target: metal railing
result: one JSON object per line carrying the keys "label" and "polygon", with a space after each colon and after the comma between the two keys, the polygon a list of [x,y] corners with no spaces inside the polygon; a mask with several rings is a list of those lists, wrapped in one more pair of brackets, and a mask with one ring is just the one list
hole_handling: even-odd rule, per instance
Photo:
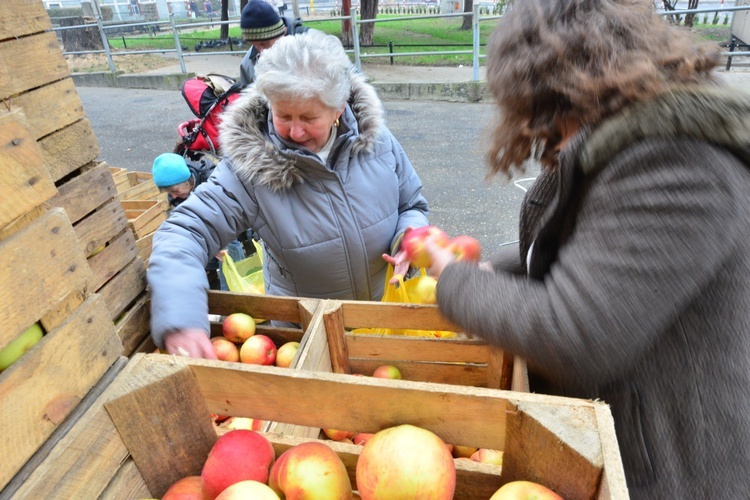
{"label": "metal railing", "polygon": [[[472,13],[459,12],[442,14],[408,15],[392,18],[370,19],[358,19],[358,10],[352,9],[350,16],[334,16],[322,18],[310,18],[302,20],[306,25],[327,21],[349,21],[351,25],[351,33],[354,47],[346,52],[353,54],[354,64],[361,70],[362,59],[384,57],[401,57],[439,55],[472,55],[473,81],[479,81],[480,60],[486,56],[480,53],[481,45],[479,23],[501,19],[502,15],[480,15],[483,6],[474,3]],[[472,50],[445,50],[414,52],[389,52],[381,54],[363,54],[359,42],[360,25],[432,18],[455,18],[469,16],[472,18]],[[97,18],[96,24],[101,37],[104,49],[98,50],[62,52],[65,55],[106,54],[111,72],[116,72],[113,56],[141,54],[166,53],[175,53],[179,62],[182,73],[187,73],[185,57],[200,55],[217,55],[236,54],[238,51],[217,51],[194,53],[183,51],[179,34],[179,30],[240,24],[239,18],[222,21],[176,24],[174,14],[170,14],[169,20],[109,25],[104,25],[101,18]],[[112,51],[105,30],[160,25],[168,25],[173,35],[175,49],[156,49]],[[715,12],[732,12],[750,10],[750,5],[744,6],[724,7],[720,9],[698,9],[663,11],[656,13],[663,16],[675,16]],[[730,69],[732,57],[750,56],[750,51],[735,51],[736,44],[733,39],[730,51],[724,51],[720,54],[728,58],[726,70]],[[56,32],[75,29],[88,29],[94,25],[83,25],[59,27],[52,28]]]}

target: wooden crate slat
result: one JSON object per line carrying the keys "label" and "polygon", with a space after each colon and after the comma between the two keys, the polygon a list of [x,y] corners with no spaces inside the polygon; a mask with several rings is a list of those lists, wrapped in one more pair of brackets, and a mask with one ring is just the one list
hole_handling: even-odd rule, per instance
{"label": "wooden crate slat", "polygon": [[112,320],[117,319],[146,288],[146,271],[143,263],[139,258],[135,258],[116,275],[101,288],[96,292],[102,295],[107,305]]}
{"label": "wooden crate slat", "polygon": [[100,149],[92,128],[88,119],[82,119],[48,135],[38,141],[48,170],[53,180],[57,181],[81,167],[95,160],[100,153]]}
{"label": "wooden crate slat", "polygon": [[145,200],[156,199],[161,194],[158,187],[150,180],[141,183],[135,186],[120,192],[117,196],[119,200],[123,201],[126,200]]}
{"label": "wooden crate slat", "polygon": [[124,231],[122,234],[112,241],[100,252],[94,255],[87,260],[91,268],[94,276],[93,285],[93,289],[98,290],[137,256],[138,252],[133,235],[130,231]]}
{"label": "wooden crate slat", "polygon": [[44,8],[44,4],[36,0],[14,0],[0,2],[0,39],[12,38],[48,30],[52,28],[49,16]]}
{"label": "wooden crate slat", "polygon": [[3,63],[0,67],[0,99],[6,99],[14,95],[70,76],[70,70],[62,55],[56,34],[52,30],[30,36],[8,40],[0,44],[0,59]]}
{"label": "wooden crate slat", "polygon": [[117,200],[113,199],[83,219],[77,222],[74,226],[82,249],[85,255],[90,255],[99,248],[124,230],[127,226],[127,220],[120,204]]}
{"label": "wooden crate slat", "polygon": [[128,458],[119,470],[116,475],[99,497],[99,500],[140,500],[153,497],[141,474],[132,458]]}
{"label": "wooden crate slat", "polygon": [[461,328],[440,314],[437,306],[364,302],[360,301],[341,301],[344,315],[344,325],[346,329],[364,328],[377,326],[382,328],[401,329],[414,329],[461,332]]}
{"label": "wooden crate slat", "polygon": [[440,339],[386,335],[364,335],[357,334],[345,336],[349,354],[353,358],[394,359],[417,361],[488,363],[488,344],[480,340],[470,340],[450,339],[451,349],[445,349],[445,340]]}
{"label": "wooden crate slat", "polygon": [[74,224],[103,204],[116,196],[116,190],[110,174],[105,164],[100,164],[95,167],[85,171],[74,177],[64,184],[58,187],[59,195],[50,200],[49,205],[61,207],[65,209],[70,219]]}
{"label": "wooden crate slat", "polygon": [[100,297],[93,296],[58,327],[47,333],[42,340],[3,373],[3,389],[0,401],[3,410],[0,414],[0,432],[5,445],[4,458],[0,463],[0,487],[5,486],[19,469],[36,451],[97,382],[121,353],[122,347],[112,324],[108,319],[106,308]]}
{"label": "wooden crate slat", "polygon": [[116,331],[123,345],[125,355],[129,355],[136,351],[143,342],[144,339],[149,336],[150,330],[150,300],[148,292],[144,292],[127,311],[115,324]]}
{"label": "wooden crate slat", "polygon": [[[32,132],[37,140],[45,136],[62,129],[80,120],[85,118],[84,109],[71,77],[61,80],[30,91],[11,98],[6,101],[10,108],[20,108],[24,110]],[[47,105],[39,105],[43,102]]]}
{"label": "wooden crate slat", "polygon": [[440,383],[479,387],[486,387],[487,381],[487,367],[483,365],[450,363],[424,363],[399,360],[386,360],[380,361],[349,358],[351,372],[371,376],[375,369],[383,364],[395,365],[401,373],[404,380]]}
{"label": "wooden crate slat", "polygon": [[0,227],[4,226],[54,196],[57,191],[51,178],[47,172],[42,155],[27,121],[20,109],[9,113],[0,113],[0,135],[1,153],[3,160],[3,182],[0,186]]}
{"label": "wooden crate slat", "polygon": [[152,246],[153,237],[156,231],[154,231],[143,236],[136,240],[136,244],[139,250],[143,250]]}
{"label": "wooden crate slat", "polygon": [[74,291],[86,289],[93,280],[91,271],[84,258],[74,231],[63,209],[52,209],[17,233],[0,242],[0,255],[4,262],[0,269],[0,326],[0,349]]}
{"label": "wooden crate slat", "polygon": [[259,295],[212,291],[208,295],[208,307],[212,314],[226,316],[235,312],[243,312],[257,318],[268,318],[281,321],[300,323],[302,318],[299,308],[299,298],[287,297],[280,297]]}

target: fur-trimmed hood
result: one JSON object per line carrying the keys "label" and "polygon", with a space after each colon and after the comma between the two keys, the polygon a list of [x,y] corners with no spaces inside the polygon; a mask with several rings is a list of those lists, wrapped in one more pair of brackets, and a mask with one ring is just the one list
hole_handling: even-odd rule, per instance
{"label": "fur-trimmed hood", "polygon": [[[295,182],[303,182],[303,173],[298,163],[301,154],[290,154],[279,149],[279,139],[269,135],[268,126],[269,104],[265,97],[261,95],[251,86],[244,90],[239,98],[231,104],[224,113],[219,128],[223,153],[230,161],[230,167],[243,182],[265,186],[274,191],[289,189]],[[385,122],[383,106],[373,87],[366,82],[362,74],[352,71],[350,75],[351,91],[347,109],[343,115],[344,125],[352,131],[352,154],[371,150],[377,139],[385,130]]]}
{"label": "fur-trimmed hood", "polygon": [[719,86],[715,87],[693,87],[677,88],[648,100],[630,106],[595,129],[587,138],[584,147],[578,152],[581,167],[587,174],[606,164],[605,159],[612,157],[629,146],[647,138],[685,137],[725,147],[750,161],[750,93],[736,88]]}

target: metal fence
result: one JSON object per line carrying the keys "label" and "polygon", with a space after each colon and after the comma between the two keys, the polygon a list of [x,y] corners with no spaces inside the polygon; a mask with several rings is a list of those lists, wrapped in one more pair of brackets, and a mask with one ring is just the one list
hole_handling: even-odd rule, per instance
{"label": "metal fence", "polygon": [[[479,49],[486,44],[480,38],[480,22],[497,21],[502,15],[479,15],[484,7],[477,2],[470,13],[457,12],[442,14],[406,15],[395,18],[365,19],[358,19],[358,10],[352,9],[350,16],[346,16],[302,19],[305,25],[311,25],[317,22],[328,21],[350,21],[353,48],[346,51],[353,55],[355,65],[361,70],[361,59],[384,57],[399,57],[441,55],[472,55],[473,80],[478,82],[480,62],[485,56]],[[415,52],[390,52],[381,54],[369,54],[363,53],[359,43],[360,25],[393,22],[408,20],[436,18],[456,18],[471,15],[472,41],[471,50],[446,50]],[[101,37],[104,49],[100,50],[62,52],[65,55],[106,54],[111,72],[116,72],[114,56],[141,54],[165,53],[175,53],[183,73],[187,73],[185,58],[198,55],[216,55],[237,54],[234,50],[227,51],[191,52],[183,50],[180,40],[180,31],[188,29],[193,30],[197,28],[238,25],[239,18],[222,21],[176,24],[174,14],[170,14],[169,21],[149,21],[151,22],[105,25],[99,17],[95,23]],[[120,50],[113,52],[110,48],[107,31],[140,28],[155,31],[155,26],[169,26],[174,42],[174,48],[166,49],[134,50]],[[656,12],[659,16],[683,16],[691,13],[696,14],[718,12],[733,12],[750,10],[750,5],[725,7],[721,9],[699,9],[666,11]],[[728,51],[723,51],[722,55],[727,57],[727,71],[731,66],[731,62],[734,57],[750,56],[750,50],[734,50],[738,47],[750,48],[732,37]],[[93,24],[52,28],[57,32],[76,29],[91,29]]]}

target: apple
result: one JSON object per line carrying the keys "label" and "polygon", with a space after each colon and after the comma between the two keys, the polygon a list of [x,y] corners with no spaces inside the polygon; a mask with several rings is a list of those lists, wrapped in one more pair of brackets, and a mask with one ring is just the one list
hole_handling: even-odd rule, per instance
{"label": "apple", "polygon": [[504,485],[495,492],[490,498],[490,500],[513,500],[524,499],[547,500],[563,500],[563,498],[550,489],[540,484],[528,481],[512,481]]}
{"label": "apple", "polygon": [[295,341],[286,342],[286,343],[279,347],[277,351],[275,365],[281,367],[290,367],[295,356],[300,346],[300,343]]}
{"label": "apple", "polygon": [[502,466],[503,460],[503,452],[498,450],[488,449],[484,448],[480,448],[470,456],[470,459],[478,462]]}
{"label": "apple", "polygon": [[478,240],[470,236],[462,235],[449,240],[448,247],[454,254],[457,260],[466,261],[479,262],[481,255],[481,245]]}
{"label": "apple", "polygon": [[474,453],[478,451],[479,448],[475,447],[456,445],[454,445],[452,454],[456,458],[462,458],[460,457],[470,458]]}
{"label": "apple", "polygon": [[236,344],[241,344],[251,337],[255,334],[255,322],[250,315],[242,313],[233,313],[226,317],[222,324],[222,333],[228,340]]}
{"label": "apple", "polygon": [[201,476],[188,476],[180,479],[171,485],[161,498],[161,500],[203,500],[202,481]]}
{"label": "apple", "polygon": [[213,337],[211,340],[213,347],[218,359],[220,360],[232,362],[239,362],[240,358],[239,354],[239,350],[233,342],[224,337]]}
{"label": "apple", "polygon": [[226,421],[230,417],[226,415],[223,415],[212,413],[210,415],[212,421],[216,424]]}
{"label": "apple", "polygon": [[395,379],[401,379],[402,377],[400,370],[396,367],[392,365],[382,365],[375,369],[372,376],[376,378]]}
{"label": "apple", "polygon": [[353,444],[358,445],[363,445],[367,443],[374,435],[375,434],[369,433],[363,433],[359,432],[361,433],[356,433],[352,438],[352,440]]}
{"label": "apple", "polygon": [[44,333],[39,323],[35,323],[29,327],[17,338],[12,341],[0,350],[0,373],[6,369],[43,338]]}
{"label": "apple", "polygon": [[432,239],[438,246],[446,246],[449,242],[450,238],[445,232],[435,226],[423,226],[406,232],[402,238],[400,248],[406,252],[408,258],[413,266],[423,268],[430,267],[431,261],[429,254],[425,250],[424,246],[426,239]]}
{"label": "apple", "polygon": [[324,434],[330,439],[336,441],[350,440],[356,433],[351,431],[346,431],[331,429],[323,429]]}
{"label": "apple", "polygon": [[409,289],[410,298],[414,303],[429,304],[437,304],[437,299],[436,294],[437,280],[429,276],[421,276],[419,277],[412,278],[412,280],[417,280]]}
{"label": "apple", "polygon": [[300,443],[281,454],[271,470],[268,485],[281,497],[290,500],[352,500],[352,486],[345,466],[337,454],[325,444],[315,441]]}
{"label": "apple", "polygon": [[201,473],[204,495],[209,499],[215,499],[220,493],[233,484],[245,480],[254,480],[266,484],[269,472],[275,460],[275,451],[270,442],[260,433],[249,430],[231,430],[217,439],[210,451],[204,465]]}
{"label": "apple", "polygon": [[221,427],[230,430],[244,429],[247,430],[260,431],[265,423],[265,421],[261,420],[244,417],[230,417],[219,425]]}
{"label": "apple", "polygon": [[259,334],[251,337],[244,342],[240,349],[240,358],[243,363],[261,365],[273,365],[276,359],[277,353],[277,349],[272,339],[264,335]]}
{"label": "apple", "polygon": [[364,445],[356,465],[356,485],[362,500],[388,500],[400,498],[421,498],[434,500],[453,499],[456,483],[455,463],[445,444],[436,434],[422,428],[406,424],[379,431]]}
{"label": "apple", "polygon": [[251,480],[245,480],[236,483],[225,489],[215,500],[280,500],[279,496],[267,485],[257,481]]}

